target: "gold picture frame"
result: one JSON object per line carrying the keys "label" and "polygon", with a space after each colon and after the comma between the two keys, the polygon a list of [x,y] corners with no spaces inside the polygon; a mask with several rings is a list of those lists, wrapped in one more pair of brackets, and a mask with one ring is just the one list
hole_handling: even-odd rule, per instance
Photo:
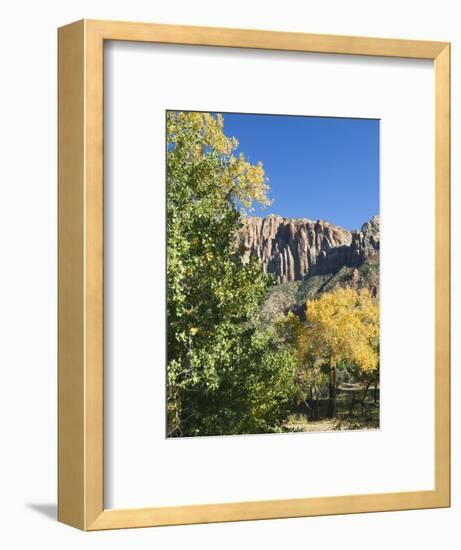
{"label": "gold picture frame", "polygon": [[[294,33],[104,21],[82,20],[60,28],[58,33],[59,137],[59,323],[58,520],[83,530],[94,530],[369,512],[446,507],[450,505],[450,43]],[[436,228],[435,243],[435,455],[434,490],[360,495],[135,509],[104,509],[104,358],[103,279],[104,261],[103,238],[104,213],[103,208],[103,94],[103,47],[106,40],[229,47],[423,59],[433,60],[435,72],[435,209]]]}

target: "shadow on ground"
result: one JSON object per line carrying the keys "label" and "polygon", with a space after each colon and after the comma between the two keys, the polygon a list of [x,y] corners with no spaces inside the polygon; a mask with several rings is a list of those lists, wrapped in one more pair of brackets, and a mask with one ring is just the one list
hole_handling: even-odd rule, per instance
{"label": "shadow on ground", "polygon": [[26,503],[26,507],[50,519],[55,521],[57,518],[57,504],[39,503]]}

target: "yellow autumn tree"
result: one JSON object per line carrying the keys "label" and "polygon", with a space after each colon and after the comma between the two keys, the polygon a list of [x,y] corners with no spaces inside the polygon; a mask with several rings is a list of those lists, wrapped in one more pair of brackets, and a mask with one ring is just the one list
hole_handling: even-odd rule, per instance
{"label": "yellow autumn tree", "polygon": [[350,364],[356,366],[361,373],[370,375],[375,374],[379,368],[379,305],[377,299],[373,297],[369,291],[364,289],[358,291],[351,288],[341,288],[329,293],[325,293],[320,298],[306,302],[306,312],[307,322],[299,332],[298,349],[304,360],[308,360],[311,368],[322,366],[327,368],[328,374],[329,396],[328,417],[336,417],[337,367],[342,364]]}
{"label": "yellow autumn tree", "polygon": [[[182,112],[168,111],[167,116],[167,134],[170,152],[182,153],[185,161],[184,167],[196,169],[193,175],[197,182],[203,180],[205,185],[210,168],[216,170],[214,175],[219,186],[225,192],[223,196],[226,201],[231,198],[244,208],[251,211],[254,202],[264,206],[270,205],[271,201],[267,195],[269,190],[268,179],[265,174],[262,162],[251,164],[245,157],[243,151],[237,154],[236,150],[240,144],[236,138],[226,136],[224,132],[224,120],[221,113],[214,114],[203,112]],[[204,161],[211,158],[210,152],[217,158],[221,160],[218,170]],[[173,170],[178,167],[172,164],[170,168]]]}

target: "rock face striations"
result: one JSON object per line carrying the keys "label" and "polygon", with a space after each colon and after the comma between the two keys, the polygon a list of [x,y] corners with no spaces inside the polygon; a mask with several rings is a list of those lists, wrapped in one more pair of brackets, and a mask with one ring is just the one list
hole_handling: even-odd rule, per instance
{"label": "rock face striations", "polygon": [[324,221],[313,221],[306,219],[292,219],[274,215],[265,218],[249,217],[244,220],[244,226],[241,232],[240,239],[243,250],[243,261],[247,262],[251,254],[260,260],[266,273],[274,273],[280,283],[302,280],[311,275],[333,273],[345,266],[359,266],[367,259],[379,254],[379,217],[375,216],[371,221],[363,225],[361,231],[352,232]]}

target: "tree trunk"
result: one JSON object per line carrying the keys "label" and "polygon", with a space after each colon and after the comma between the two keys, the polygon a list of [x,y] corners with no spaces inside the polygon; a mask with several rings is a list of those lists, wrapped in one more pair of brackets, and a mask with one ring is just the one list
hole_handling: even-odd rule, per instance
{"label": "tree trunk", "polygon": [[312,399],[308,397],[304,402],[304,404],[306,408],[310,414],[310,420],[315,420],[315,411],[309,401],[312,401]]}
{"label": "tree trunk", "polygon": [[349,411],[349,416],[351,416],[355,405],[357,400],[356,401],[356,396],[354,391],[353,393],[350,404]]}
{"label": "tree trunk", "polygon": [[371,382],[369,380],[366,384],[362,397],[361,403],[362,409],[362,413],[365,406],[365,402],[366,398]]}
{"label": "tree trunk", "polygon": [[328,418],[336,418],[336,367],[331,366],[329,373],[329,390],[328,413]]}
{"label": "tree trunk", "polygon": [[315,385],[312,391],[312,397],[314,413],[314,419],[319,421],[320,417],[319,398],[320,397],[318,388]]}

